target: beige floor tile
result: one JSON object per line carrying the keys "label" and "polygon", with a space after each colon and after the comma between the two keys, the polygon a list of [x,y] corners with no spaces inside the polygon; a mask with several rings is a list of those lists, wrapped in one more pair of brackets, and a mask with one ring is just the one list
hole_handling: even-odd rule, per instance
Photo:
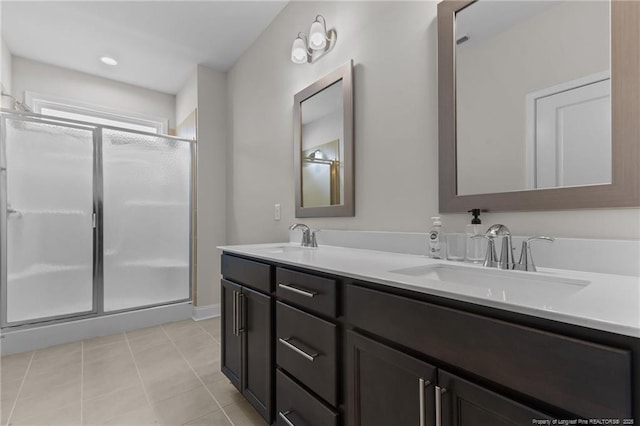
{"label": "beige floor tile", "polygon": [[196,322],[201,327],[214,338],[219,341],[221,340],[221,324],[220,317],[209,319]]}
{"label": "beige floor tile", "polygon": [[83,350],[86,351],[90,350],[106,345],[126,341],[124,333],[117,333],[119,334],[114,334],[83,340]]}
{"label": "beige floor tile", "polygon": [[216,341],[208,334],[198,327],[194,332],[186,336],[172,337],[173,342],[179,349],[184,350],[193,349],[209,345],[216,344]]}
{"label": "beige floor tile", "polygon": [[207,388],[212,389],[216,382],[223,381],[229,382],[228,378],[219,370],[214,371],[204,375],[199,376]]}
{"label": "beige floor tile", "polygon": [[164,335],[164,332],[161,326],[154,326],[152,327],[144,328],[130,331],[125,333],[127,338],[129,341],[136,340],[140,338],[147,337],[155,335]]}
{"label": "beige floor tile", "polygon": [[83,401],[83,422],[87,424],[99,424],[104,421],[122,414],[138,410],[145,407],[150,408],[142,387],[139,383],[138,385],[107,394],[100,397]]}
{"label": "beige floor tile", "polygon": [[188,320],[175,323],[171,323],[163,325],[163,327],[167,334],[173,339],[183,339],[190,336],[200,334],[204,332],[201,327],[197,325],[197,323],[192,320]]}
{"label": "beige floor tile", "polygon": [[182,360],[183,358],[175,347],[168,340],[163,346],[158,346],[137,350],[133,355],[136,363],[139,365],[148,365],[162,363],[172,362],[176,360]]}
{"label": "beige floor tile", "polygon": [[114,417],[100,421],[96,423],[87,423],[86,421],[82,424],[85,426],[154,426],[158,424],[153,409],[147,404],[131,411],[120,413]]}
{"label": "beige floor tile", "polygon": [[18,354],[10,355],[0,358],[0,377],[3,383],[22,379],[31,360],[33,352],[27,352]]}
{"label": "beige floor tile", "polygon": [[80,407],[80,401],[78,401],[63,407],[56,407],[44,412],[33,413],[31,416],[23,418],[11,418],[11,426],[81,426]]}
{"label": "beige floor tile", "polygon": [[23,384],[20,394],[20,398],[24,399],[36,397],[46,397],[50,389],[70,389],[76,387],[80,388],[81,379],[81,375],[79,366],[69,366],[69,367],[49,374],[35,375],[28,374]]}
{"label": "beige floor tile", "polygon": [[173,426],[182,425],[192,420],[198,419],[206,414],[219,410],[218,406],[204,387],[204,386],[199,387],[188,391],[164,400],[154,404],[154,409],[158,418],[159,424]]}
{"label": "beige floor tile", "polygon": [[78,408],[78,414],[79,416],[81,391],[79,382],[77,385],[66,385],[47,389],[43,388],[34,396],[27,398],[23,398],[21,394],[18,397],[13,414],[11,418],[11,422],[22,422],[31,417],[36,417],[40,418],[60,408],[76,404]]}
{"label": "beige floor tile", "polygon": [[53,352],[45,356],[36,357],[38,353],[36,353],[29,369],[28,375],[32,376],[41,375],[48,375],[61,370],[69,371],[76,370],[79,374],[81,365],[82,355],[82,351],[72,351],[74,352],[62,353],[57,355]]}
{"label": "beige floor tile", "polygon": [[199,388],[203,387],[202,383],[198,377],[191,371],[169,371],[164,374],[160,375],[149,381],[142,380],[150,400],[153,402],[161,401],[193,389]]}
{"label": "beige floor tile", "polygon": [[108,365],[101,369],[92,367],[102,364],[100,362],[93,363],[86,366],[83,378],[83,399],[93,399],[115,391],[138,385],[140,382],[135,366],[131,363],[122,363],[119,368],[113,364]]}
{"label": "beige floor tile", "polygon": [[12,410],[22,383],[22,380],[12,382],[8,382],[2,385],[0,397],[0,425],[5,425]]}
{"label": "beige floor tile", "polygon": [[83,361],[86,364],[107,360],[112,358],[121,357],[132,359],[131,351],[127,342],[123,338],[122,340],[84,350]]}
{"label": "beige floor tile", "polygon": [[264,419],[244,398],[241,402],[236,403],[223,407],[224,410],[231,419],[235,426],[267,426],[268,424]]}
{"label": "beige floor tile", "polygon": [[160,346],[164,346],[171,345],[170,341],[166,334],[161,330],[163,329],[158,329],[158,331],[144,336],[139,337],[135,339],[129,339],[129,344],[133,353],[136,354]]}
{"label": "beige floor tile", "polygon": [[227,417],[223,412],[219,410],[199,418],[191,421],[185,424],[184,426],[230,426],[232,425]]}
{"label": "beige floor tile", "polygon": [[34,361],[44,359],[48,359],[57,358],[63,356],[67,356],[77,352],[80,352],[82,348],[82,343],[79,341],[73,342],[49,347],[35,351],[34,357]]}
{"label": "beige floor tile", "polygon": [[209,383],[207,387],[211,392],[216,400],[219,402],[222,407],[224,407],[231,404],[238,403],[245,401],[244,397],[241,394],[228,380],[222,380],[210,383]]}

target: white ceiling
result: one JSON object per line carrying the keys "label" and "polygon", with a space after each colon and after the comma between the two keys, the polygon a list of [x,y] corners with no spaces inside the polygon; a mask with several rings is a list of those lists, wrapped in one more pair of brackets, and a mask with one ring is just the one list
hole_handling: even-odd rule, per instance
{"label": "white ceiling", "polygon": [[[172,94],[178,92],[198,63],[220,71],[227,71],[271,22],[288,1],[42,1],[15,1],[1,0],[0,4],[2,36],[13,55],[60,66]],[[105,54],[118,60],[119,66],[110,67],[99,62],[98,58]]]}

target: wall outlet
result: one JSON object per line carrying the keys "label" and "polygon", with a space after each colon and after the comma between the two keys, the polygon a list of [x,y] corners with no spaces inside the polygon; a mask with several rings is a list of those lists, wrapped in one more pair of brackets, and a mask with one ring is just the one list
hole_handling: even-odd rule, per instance
{"label": "wall outlet", "polygon": [[274,220],[278,221],[281,220],[281,205],[279,204],[275,204],[274,207]]}

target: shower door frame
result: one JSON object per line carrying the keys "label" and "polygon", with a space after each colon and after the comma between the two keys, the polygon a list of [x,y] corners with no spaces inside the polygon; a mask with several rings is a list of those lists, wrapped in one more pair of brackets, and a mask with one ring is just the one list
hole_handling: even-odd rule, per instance
{"label": "shower door frame", "polygon": [[[11,322],[7,321],[8,294],[7,219],[7,178],[8,170],[0,169],[0,272],[0,329],[5,330],[25,329],[78,320],[99,317],[188,302],[193,300],[193,279],[195,275],[193,255],[195,251],[195,219],[197,180],[196,172],[197,160],[197,141],[193,140],[117,127],[61,118],[39,114],[0,109],[0,154],[7,164],[6,151],[6,120],[13,116],[25,121],[47,124],[92,131],[93,135],[93,212],[95,219],[93,230],[93,249],[92,310],[75,313]],[[104,307],[104,259],[103,182],[102,129],[107,129],[190,143],[189,182],[189,283],[189,294],[187,298],[105,312]]]}

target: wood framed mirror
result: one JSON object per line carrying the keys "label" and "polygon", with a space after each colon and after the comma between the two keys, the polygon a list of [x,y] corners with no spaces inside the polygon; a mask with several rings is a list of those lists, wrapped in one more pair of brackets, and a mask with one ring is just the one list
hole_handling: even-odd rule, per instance
{"label": "wood framed mirror", "polygon": [[[438,4],[439,152],[439,212],[466,212],[474,207],[494,211],[523,211],[631,207],[640,205],[640,2],[619,0],[601,1],[510,2],[486,0],[444,0]],[[554,25],[566,35],[566,40],[554,38]],[[587,40],[580,33],[599,33],[601,38]],[[584,25],[588,15],[600,20],[590,27]],[[547,80],[541,70],[552,70],[555,74]],[[575,67],[565,73],[561,60]],[[501,21],[491,21],[486,17],[501,17]],[[523,39],[525,30],[534,35]],[[552,145],[544,136],[551,134]],[[595,31],[593,25],[598,25],[601,31]]]}
{"label": "wood framed mirror", "polygon": [[296,218],[354,216],[353,155],[353,101],[352,60],[294,95],[294,155]]}

